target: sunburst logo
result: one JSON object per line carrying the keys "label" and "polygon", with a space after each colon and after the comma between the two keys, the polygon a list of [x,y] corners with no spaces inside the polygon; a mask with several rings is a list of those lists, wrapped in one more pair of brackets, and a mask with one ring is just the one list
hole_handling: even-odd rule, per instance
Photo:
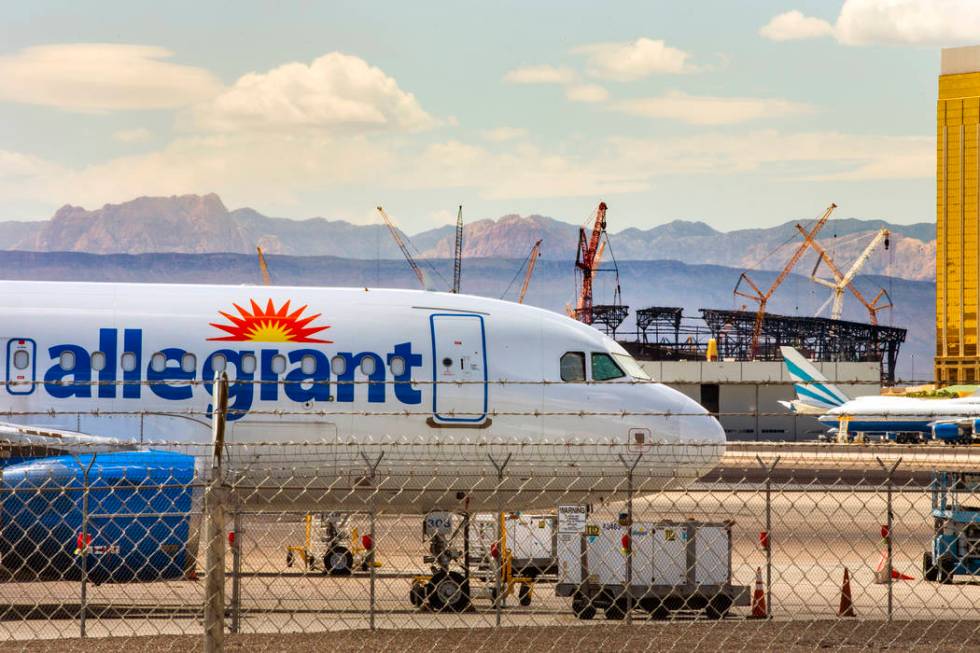
{"label": "sunburst logo", "polygon": [[313,335],[330,328],[329,326],[309,326],[312,322],[321,317],[320,313],[307,316],[302,316],[308,307],[304,305],[290,313],[290,300],[286,300],[277,310],[271,298],[263,309],[254,300],[250,300],[251,312],[237,304],[232,304],[238,312],[238,316],[222,311],[218,313],[231,324],[209,323],[230,335],[208,338],[209,341],[243,341],[321,343],[328,344],[334,342],[329,340],[313,338]]}

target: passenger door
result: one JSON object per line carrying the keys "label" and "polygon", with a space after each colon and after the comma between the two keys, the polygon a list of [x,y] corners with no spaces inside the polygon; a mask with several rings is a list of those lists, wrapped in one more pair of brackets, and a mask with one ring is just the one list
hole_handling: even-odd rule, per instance
{"label": "passenger door", "polygon": [[433,417],[437,422],[450,424],[469,425],[482,423],[486,418],[488,402],[486,342],[483,316],[474,314],[431,314],[430,319],[433,359]]}

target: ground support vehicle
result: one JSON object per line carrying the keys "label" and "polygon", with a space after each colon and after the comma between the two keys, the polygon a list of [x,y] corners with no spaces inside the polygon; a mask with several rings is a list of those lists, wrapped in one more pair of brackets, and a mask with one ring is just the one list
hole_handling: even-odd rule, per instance
{"label": "ground support vehicle", "polygon": [[667,618],[674,612],[699,612],[712,619],[724,618],[734,606],[750,605],[750,591],[748,586],[733,585],[731,577],[731,522],[670,521],[635,523],[629,529],[625,520],[603,523],[588,523],[583,507],[580,519],[575,523],[561,519],[562,508],[559,513],[557,596],[572,597],[572,611],[579,619],[592,619],[601,609],[609,620],[623,619],[631,609],[642,609],[655,618]]}
{"label": "ground support vehicle", "polygon": [[[555,516],[550,514],[525,515],[520,513],[480,514],[433,512],[426,516],[422,533],[429,551],[423,561],[430,565],[431,573],[414,577],[410,590],[410,601],[415,607],[439,611],[461,612],[471,609],[473,600],[479,598],[489,599],[494,606],[498,599],[506,606],[506,598],[517,595],[519,605],[526,607],[531,604],[535,583],[555,571]],[[499,547],[497,541],[498,527],[501,534]],[[459,523],[454,529],[453,524],[458,517]]]}
{"label": "ground support vehicle", "polygon": [[955,575],[980,576],[980,472],[934,472],[932,480],[932,514],[935,529],[930,550],[923,553],[923,576],[927,581],[951,583]]}
{"label": "ground support vehicle", "polygon": [[557,569],[556,558],[556,515],[552,513],[530,513],[510,512],[500,516],[489,513],[480,513],[474,516],[472,523],[473,536],[472,555],[477,562],[478,573],[490,589],[490,598],[496,594],[497,539],[498,521],[502,540],[503,559],[501,573],[501,587],[504,598],[516,595],[520,605],[525,607],[531,604],[535,584],[542,580],[553,579]]}
{"label": "ground support vehicle", "polygon": [[337,513],[307,513],[304,518],[305,528],[304,544],[287,546],[286,561],[287,567],[292,567],[299,561],[307,571],[320,570],[325,574],[340,576],[349,575],[356,569],[367,571],[371,565],[380,566],[379,562],[372,560],[373,543],[368,535],[360,535],[356,527],[347,529],[351,515],[341,515]]}
{"label": "ground support vehicle", "polygon": [[[464,612],[472,609],[472,602],[470,564],[469,514],[463,513],[457,526],[453,528],[454,512],[437,511],[427,514],[423,522],[423,539],[427,544],[429,552],[422,560],[430,566],[430,573],[415,576],[410,587],[409,598],[412,605],[421,609],[428,609],[438,612]],[[455,548],[455,544],[462,537],[462,550]]]}

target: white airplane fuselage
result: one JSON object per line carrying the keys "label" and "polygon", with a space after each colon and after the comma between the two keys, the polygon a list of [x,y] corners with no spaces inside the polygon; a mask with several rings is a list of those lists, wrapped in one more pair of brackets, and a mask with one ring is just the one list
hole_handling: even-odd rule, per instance
{"label": "white airplane fuselage", "polygon": [[828,426],[837,426],[843,418],[847,420],[849,431],[878,432],[908,432],[931,433],[936,423],[966,422],[980,418],[980,398],[974,396],[951,399],[930,399],[907,397],[870,395],[858,397],[830,410],[817,419]]}
{"label": "white airplane fuselage", "polygon": [[[0,397],[0,419],[14,423],[113,438],[143,449],[175,448],[202,457],[210,456],[213,374],[223,368],[229,376],[226,463],[230,480],[251,505],[327,509],[373,500],[386,509],[449,507],[464,499],[473,508],[496,505],[497,467],[507,460],[502,487],[513,506],[552,506],[556,500],[594,500],[623,487],[624,459],[640,458],[637,470],[650,487],[689,480],[715,466],[724,448],[724,433],[717,421],[695,402],[659,383],[641,382],[627,374],[601,383],[592,378],[592,355],[615,355],[621,368],[629,367],[628,354],[614,341],[591,327],[550,311],[481,297],[419,291],[339,288],[27,282],[0,282],[0,334],[6,373]],[[586,382],[562,381],[562,356],[581,353]]]}

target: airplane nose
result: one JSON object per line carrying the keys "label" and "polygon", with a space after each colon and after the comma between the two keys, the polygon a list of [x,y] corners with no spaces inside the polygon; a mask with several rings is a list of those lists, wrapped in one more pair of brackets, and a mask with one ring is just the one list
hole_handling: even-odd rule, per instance
{"label": "airplane nose", "polygon": [[662,395],[666,398],[671,411],[675,416],[672,420],[675,426],[674,430],[682,443],[689,444],[714,445],[724,445],[727,441],[724,429],[716,418],[698,403],[686,395],[666,386],[660,386]]}
{"label": "airplane nose", "polygon": [[727,443],[726,433],[720,422],[698,403],[686,396],[683,396],[686,419],[684,434],[689,443],[718,445]]}

